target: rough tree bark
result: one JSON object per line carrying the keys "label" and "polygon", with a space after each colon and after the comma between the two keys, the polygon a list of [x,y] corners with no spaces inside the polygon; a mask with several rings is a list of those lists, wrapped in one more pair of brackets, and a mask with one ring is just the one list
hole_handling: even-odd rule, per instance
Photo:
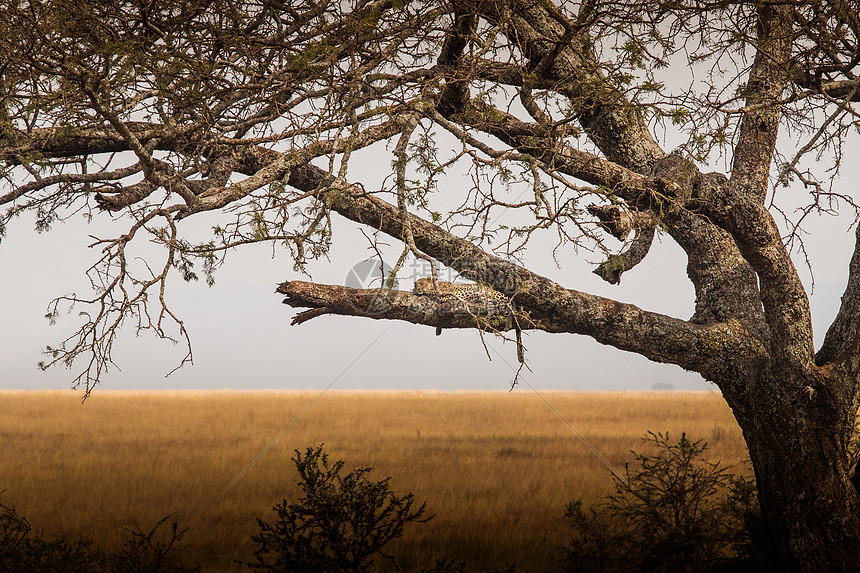
{"label": "rough tree bark", "polygon": [[[719,387],[744,433],[755,473],[763,516],[774,546],[773,565],[783,571],[860,571],[860,498],[849,478],[847,447],[860,400],[860,229],[840,310],[816,354],[808,298],[771,208],[776,184],[794,178],[812,190],[813,208],[830,199],[854,206],[851,196],[830,191],[799,165],[807,153],[838,150],[857,119],[860,23],[857,2],[777,2],[676,5],[646,0],[559,6],[548,0],[454,0],[450,2],[174,2],[74,2],[46,0],[4,3],[0,17],[0,160],[4,161],[0,230],[21,211],[36,212],[41,228],[82,208],[130,218],[128,233],[96,242],[104,254],[89,271],[96,292],[91,301],[62,296],[51,307],[89,302],[94,309],[78,332],[50,352],[48,365],[89,357],[81,379],[89,388],[111,363],[110,351],[117,329],[127,317],[166,338],[169,322],[185,337],[183,325],[165,303],[164,285],[173,268],[192,280],[197,259],[209,277],[225,251],[247,243],[274,241],[290,251],[298,267],[327,253],[332,213],[403,243],[398,265],[409,255],[441,263],[510,297],[516,305],[503,310],[463,301],[445,304],[407,292],[288,281],[277,288],[290,306],[309,308],[292,319],[295,325],[328,313],[503,333],[515,327],[587,335],[604,344],[700,373]],[[510,233],[504,246],[517,255],[519,238],[550,228],[567,242],[600,241],[599,232],[634,240],[595,271],[613,284],[645,257],[656,232],[666,232],[684,251],[697,302],[692,318],[682,320],[569,288],[489,250],[491,212],[496,207],[526,213],[530,221]],[[394,148],[392,176],[377,192],[350,178],[351,155],[382,141]],[[706,76],[704,94],[672,94],[652,75],[687,51],[693,71]],[[449,163],[470,160],[475,184],[461,204],[442,215],[430,208],[436,186],[449,196],[463,195],[462,182],[437,181]],[[125,246],[145,233],[165,248],[165,261],[136,274],[126,259]],[[218,210],[227,213],[210,242],[192,246],[179,233],[183,219]],[[780,127],[788,124],[810,136],[793,159],[776,164]],[[652,134],[675,121],[690,129],[689,142],[670,154]],[[480,181],[496,178],[533,187],[533,201],[511,200]],[[428,133],[434,128],[454,136],[457,156],[443,163]],[[730,166],[726,173],[705,171],[706,162],[719,154]],[[728,62],[736,76],[718,85]],[[710,75],[695,66],[710,61]]]}

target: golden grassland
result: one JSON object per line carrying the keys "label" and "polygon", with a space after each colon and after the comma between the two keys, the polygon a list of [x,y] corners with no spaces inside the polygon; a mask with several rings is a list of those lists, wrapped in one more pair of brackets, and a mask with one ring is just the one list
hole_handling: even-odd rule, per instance
{"label": "golden grassland", "polygon": [[[230,491],[223,490],[319,393],[315,391],[283,391],[115,392],[98,390],[82,404],[79,393],[48,391],[0,391],[0,487],[3,503],[10,503],[37,528],[52,534],[93,539],[104,549],[116,549],[133,519],[146,530],[167,513],[189,530],[176,550],[203,571],[240,571],[234,559],[251,560],[253,545],[249,536],[258,531],[256,519],[273,520],[272,505],[295,497],[293,451],[324,443],[331,459],[346,459],[346,468],[373,466],[372,478],[391,476],[393,489],[414,494],[436,516],[426,524],[412,524],[391,548],[405,571],[419,571],[440,556],[468,560],[471,564],[503,569],[515,561],[520,572],[549,571],[567,532],[563,516],[565,504],[575,497],[589,504],[612,490],[611,476],[600,460],[535,392],[525,390],[509,392],[330,391],[322,397]],[[633,460],[629,450],[646,451],[640,439],[650,429],[709,443],[709,458],[738,467],[747,456],[740,432],[720,394],[713,392],[586,393],[545,391],[540,394],[610,462],[618,468]]]}

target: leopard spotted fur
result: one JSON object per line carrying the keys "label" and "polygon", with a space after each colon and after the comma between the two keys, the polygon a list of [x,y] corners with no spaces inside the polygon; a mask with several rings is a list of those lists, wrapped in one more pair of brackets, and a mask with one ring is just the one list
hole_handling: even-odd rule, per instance
{"label": "leopard spotted fur", "polygon": [[[442,302],[456,300],[474,303],[491,303],[513,313],[514,309],[512,300],[504,294],[487,285],[478,283],[456,284],[437,280],[435,287],[431,278],[420,278],[415,281],[414,294],[430,297]],[[521,330],[515,315],[514,318],[514,327],[516,335],[518,361],[524,364],[524,349],[521,338]],[[436,334],[440,336],[442,329],[441,320],[439,325],[437,325]],[[442,313],[440,308],[440,318]]]}
{"label": "leopard spotted fur", "polygon": [[508,302],[509,298],[505,295],[489,286],[479,283],[461,284],[457,284],[441,281],[437,281],[438,291],[434,286],[431,278],[420,278],[415,281],[414,293],[420,295],[433,297],[442,300],[449,300],[453,298],[469,302],[497,301],[504,302]]}

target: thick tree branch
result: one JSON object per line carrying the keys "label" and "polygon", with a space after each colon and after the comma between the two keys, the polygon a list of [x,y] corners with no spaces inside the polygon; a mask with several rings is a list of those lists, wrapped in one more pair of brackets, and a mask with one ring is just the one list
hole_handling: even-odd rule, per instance
{"label": "thick tree branch", "polygon": [[[752,258],[757,271],[776,272],[788,259],[772,218],[764,207],[735,196],[729,190],[725,176],[715,173],[703,174],[690,162],[675,154],[656,161],[652,176],[642,175],[615,163],[548,138],[534,126],[478,102],[472,103],[457,117],[471,125],[481,128],[524,153],[536,153],[542,161],[560,171],[593,184],[607,187],[635,208],[664,213],[664,220],[673,236],[689,254],[688,272],[697,288],[697,317],[720,320],[737,317],[764,342],[770,338],[763,322],[756,279],[743,260]],[[735,242],[742,242],[749,247],[742,258]],[[713,222],[725,230],[714,228]]]}
{"label": "thick tree branch", "polygon": [[[541,150],[535,148],[550,141],[543,133],[536,133],[532,125],[496,111],[493,117],[502,118],[494,123],[483,120],[486,110],[474,105],[464,112],[465,117],[473,117],[475,121],[480,121],[484,129],[528,151],[543,152],[543,159],[563,171],[590,182],[612,188],[618,195],[638,206],[649,207],[667,199],[677,201],[680,196],[679,186],[669,179],[646,177],[594,155],[566,146],[555,146],[548,151],[546,146]],[[288,184],[311,193],[320,185],[329,185],[333,178],[325,172],[301,163],[294,154],[289,160],[284,154],[260,147],[250,147],[239,151],[235,168],[240,172],[252,175],[270,172],[273,168],[282,169],[284,161],[290,161]],[[706,313],[701,307],[712,299],[700,295],[697,307],[697,323],[710,320],[719,322],[731,316],[739,317],[754,334],[759,331],[746,320],[755,313],[741,313],[744,306],[725,303],[724,310],[732,310],[726,313],[709,309]],[[112,138],[100,131],[77,135],[79,147],[95,153],[113,149]],[[71,152],[68,143],[59,144],[49,129],[39,137],[31,136],[30,145],[46,154]],[[163,133],[156,125],[140,124],[133,127],[145,137]],[[397,129],[394,122],[380,128],[381,137]],[[205,196],[201,203],[207,207],[216,208],[216,200]],[[364,138],[375,139],[377,134],[372,129]],[[713,205],[713,197],[709,195],[703,206]],[[690,229],[695,227],[690,220],[680,228]],[[698,197],[687,195],[692,206]],[[277,179],[276,175],[264,178],[268,181]],[[489,282],[478,273],[477,280]],[[713,264],[725,259],[714,257]],[[733,272],[730,277],[737,278],[739,273]],[[418,248],[427,252],[419,243]],[[708,320],[700,319],[708,315]],[[697,294],[705,291],[700,289]]]}
{"label": "thick tree branch", "polygon": [[[300,281],[288,281],[278,286],[276,292],[287,296],[283,302],[294,307],[304,307],[314,309],[298,314],[291,323],[297,325],[315,317],[330,314],[378,319],[398,320],[440,328],[476,328],[496,332],[503,332],[515,329],[510,306],[503,304],[484,304],[457,300],[439,302],[430,297],[417,295],[406,291],[383,289],[353,289],[348,287]],[[521,320],[522,329],[541,329],[541,324]]]}
{"label": "thick tree branch", "polygon": [[[556,48],[578,24],[568,21],[547,3],[512,1],[506,10],[499,10],[504,3],[480,4],[490,19],[510,21],[511,39],[524,48],[534,68],[553,50],[558,53],[540,81],[552,81],[556,89],[582,110],[580,123],[611,164],[606,165],[558,141],[540,141],[533,133],[491,126],[491,133],[520,151],[541,155],[540,150],[547,150],[544,161],[573,176],[598,185],[606,185],[637,207],[648,210],[664,192],[658,188],[646,193],[647,184],[633,181],[630,172],[645,176],[651,176],[665,153],[654,140],[643,118],[623,94],[607,81],[595,56],[586,26],[562,49]],[[713,226],[709,220],[676,216],[681,210],[697,208],[678,200],[676,187],[667,193],[675,203],[655,210],[673,214],[664,221],[667,229],[688,255],[688,273],[696,288],[697,302],[696,320],[724,320],[731,316],[740,318],[748,328],[763,340],[767,340],[767,328],[761,319],[757,280],[742,259],[731,237]],[[630,170],[622,174],[618,167]],[[512,81],[515,74],[508,70]],[[675,183],[669,178],[669,188]],[[726,274],[726,259],[730,272]]]}
{"label": "thick tree branch", "polygon": [[[672,211],[688,209],[698,209],[711,216],[713,207],[720,204],[713,186],[699,185],[697,192],[687,191],[673,179],[678,174],[658,171],[657,177],[644,176],[597,156],[563,145],[558,145],[532,125],[478,104],[469,104],[460,117],[472,120],[484,129],[526,152],[540,153],[542,160],[571,175],[595,184],[612,188],[617,195],[642,208],[654,207],[668,201]],[[726,291],[718,286],[720,275],[714,269],[725,271],[728,258],[714,255],[708,263],[691,264],[691,277],[697,287],[697,303],[696,322],[722,321],[732,316],[738,317],[762,341],[768,339],[751,319],[756,316],[757,303],[749,297],[726,297]],[[300,160],[309,158],[295,155],[288,156],[260,147],[250,147],[239,151],[235,167],[238,171],[252,176],[250,183],[265,173],[273,173],[263,178],[263,183],[277,179],[279,174],[289,171],[288,183],[309,192],[313,191],[322,183],[320,174]],[[710,225],[687,216],[687,222],[678,224],[676,233],[686,247],[694,246],[697,251],[707,252],[708,245],[724,249],[731,239],[709,236],[703,228],[693,234],[693,229]],[[98,130],[91,133],[80,133],[75,136],[80,149],[96,152],[112,150],[117,143],[109,133]],[[73,151],[68,142],[58,141],[50,129],[30,137],[29,145],[47,155],[57,153],[63,154]],[[214,197],[203,196],[201,204],[208,208],[215,208],[226,200],[235,200],[238,196],[235,190],[248,186],[244,182],[222,191],[216,189]],[[362,136],[369,141],[396,133],[397,125],[393,120]],[[738,283],[751,280],[736,265],[729,265],[729,273],[722,276],[732,280],[731,289],[736,289]],[[163,130],[147,123],[131,126],[138,131],[141,140],[163,134]],[[335,144],[319,142],[330,150]],[[477,276],[477,280],[488,282],[485,277]],[[418,249],[427,252],[419,243]],[[682,239],[684,232],[690,236]],[[698,260],[705,260],[700,254]]]}
{"label": "thick tree branch", "polygon": [[633,268],[643,260],[649,251],[655,235],[655,230],[652,228],[637,229],[634,238],[626,249],[620,253],[610,255],[607,260],[600,264],[593,272],[611,284],[619,284],[623,273]]}
{"label": "thick tree branch", "polygon": [[788,5],[776,5],[765,3],[759,8],[758,29],[758,40],[756,44],[756,54],[745,89],[747,111],[743,114],[737,142],[734,147],[730,184],[737,192],[750,196],[759,203],[764,204],[768,187],[768,178],[778,131],[781,112],[779,100],[788,82],[789,60],[791,56],[792,8]]}
{"label": "thick tree branch", "polygon": [[808,298],[774,220],[764,205],[768,187],[768,179],[777,137],[781,112],[779,100],[788,82],[788,63],[790,59],[793,19],[791,6],[764,4],[759,8],[757,50],[746,88],[747,111],[743,114],[738,140],[734,148],[732,171],[727,185],[722,187],[715,214],[720,225],[731,233],[747,261],[752,265],[759,278],[762,302],[775,347],[781,349],[787,360],[808,367],[812,365],[814,353],[811,316]]}
{"label": "thick tree branch", "polygon": [[[0,133],[0,161],[15,165],[20,164],[20,159],[35,156],[58,158],[86,156],[103,153],[115,153],[129,150],[127,141],[115,130],[104,127],[70,128],[56,127],[42,127],[27,131],[15,129],[12,135],[5,137]],[[154,139],[158,139],[162,148],[169,147],[174,135],[159,124],[143,122],[126,122],[126,126],[144,146]]]}
{"label": "thick tree branch", "polygon": [[607,260],[599,265],[593,272],[611,284],[620,284],[621,275],[639,264],[645,257],[649,251],[655,235],[655,227],[658,222],[653,213],[647,212],[630,211],[614,204],[607,205],[592,205],[588,206],[588,212],[599,219],[601,227],[620,241],[624,241],[632,230],[636,229],[634,238],[623,252],[610,255]]}
{"label": "thick tree branch", "polygon": [[665,155],[653,138],[646,124],[624,95],[608,82],[604,76],[592,50],[587,28],[568,21],[548,2],[535,2],[527,0],[512,0],[508,2],[480,3],[476,9],[490,21],[507,24],[504,28],[510,39],[524,51],[533,72],[539,68],[546,68],[545,73],[537,75],[541,82],[551,82],[554,89],[576,104],[581,109],[580,122],[588,134],[609,160],[640,173],[648,173],[656,160]]}
{"label": "thick tree branch", "polygon": [[[654,361],[671,363],[711,376],[724,377],[738,362],[757,362],[763,358],[764,348],[748,334],[738,322],[703,326],[641,309],[635,306],[561,287],[549,279],[487,253],[466,240],[459,238],[420,218],[410,214],[410,222],[417,247],[445,264],[456,269],[466,278],[489,285],[513,298],[518,308],[527,313],[531,321],[550,332],[565,332],[588,335],[599,342],[641,354]],[[348,219],[379,230],[395,238],[401,237],[402,229],[400,215],[396,207],[354,186],[330,191],[327,186],[334,178],[324,170],[308,165],[291,172],[289,184],[303,190],[314,191],[337,212]],[[326,195],[331,191],[337,199],[327,200]]]}
{"label": "thick tree branch", "polygon": [[810,98],[817,95],[823,95],[834,100],[847,100],[853,102],[860,102],[860,77],[847,80],[842,80],[817,83],[809,78],[802,78],[794,81],[795,83],[806,90],[792,97],[789,101],[796,101],[802,99]]}

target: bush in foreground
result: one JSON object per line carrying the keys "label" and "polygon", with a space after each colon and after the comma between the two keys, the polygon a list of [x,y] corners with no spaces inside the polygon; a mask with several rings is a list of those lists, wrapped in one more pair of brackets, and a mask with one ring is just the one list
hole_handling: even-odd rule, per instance
{"label": "bush in foreground", "polygon": [[174,521],[167,527],[170,515],[161,518],[149,531],[143,529],[135,522],[131,528],[123,528],[127,534],[123,549],[108,559],[113,571],[124,573],[189,573],[197,569],[188,567],[175,555],[174,548],[188,530],[179,530],[178,522]]}
{"label": "bush in foreground", "polygon": [[59,537],[50,539],[33,529],[28,520],[17,512],[14,506],[0,503],[0,573],[20,573],[26,571],[46,573],[86,573],[103,567],[103,559],[100,553],[92,547],[92,543],[82,540],[71,542]]}
{"label": "bush in foreground", "polygon": [[298,449],[293,460],[300,477],[298,483],[303,495],[294,504],[285,500],[274,508],[278,518],[271,523],[258,520],[261,532],[251,537],[258,547],[255,551],[256,563],[245,563],[249,567],[274,573],[359,572],[368,571],[377,556],[395,562],[395,558],[384,550],[387,543],[399,537],[407,523],[428,521],[432,516],[425,518],[425,503],[414,509],[414,497],[411,492],[401,496],[390,489],[389,478],[373,482],[366,476],[373,468],[360,467],[342,476],[343,460],[330,464],[322,445],[315,448],[309,447],[303,455]]}
{"label": "bush in foreground", "polygon": [[182,537],[185,531],[179,531],[175,521],[166,532],[162,527],[171,516],[164,517],[146,532],[135,523],[133,528],[126,528],[128,535],[122,550],[115,554],[107,554],[97,549],[91,541],[79,540],[71,542],[60,536],[50,537],[33,529],[29,521],[18,513],[14,506],[0,503],[0,573],[21,573],[28,572],[51,573],[190,573],[192,569],[185,567],[172,553],[174,546]]}
{"label": "bush in foreground", "polygon": [[574,533],[563,560],[567,571],[588,573],[603,572],[623,573],[646,572],[762,571],[763,567],[758,507],[753,480],[729,472],[729,467],[703,459],[708,444],[690,441],[684,433],[677,442],[671,442],[668,435],[649,433],[643,440],[655,448],[655,453],[648,455],[633,454],[639,466],[635,471],[625,466],[625,477],[613,475],[615,491],[596,506],[586,511],[578,499],[568,504],[565,516],[570,520]]}

